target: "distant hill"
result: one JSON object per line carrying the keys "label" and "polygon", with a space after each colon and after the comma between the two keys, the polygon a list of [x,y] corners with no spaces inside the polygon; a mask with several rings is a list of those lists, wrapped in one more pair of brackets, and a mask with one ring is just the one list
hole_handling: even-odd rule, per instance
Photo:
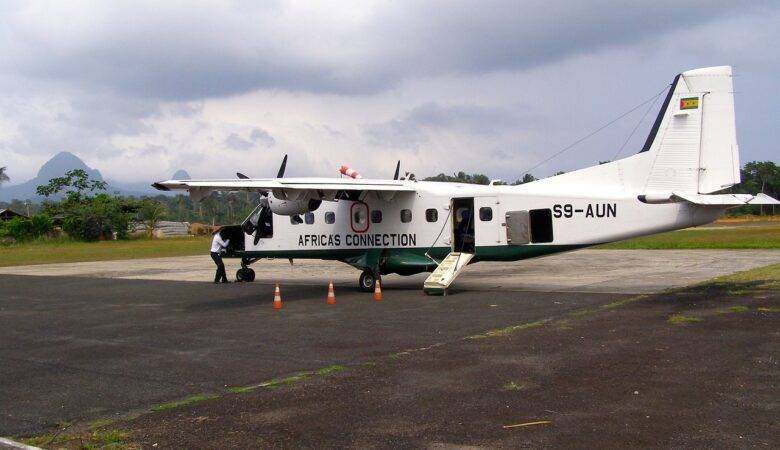
{"label": "distant hill", "polygon": [[[64,175],[68,170],[83,169],[91,179],[106,181],[108,185],[108,192],[116,193],[127,196],[141,196],[158,195],[163,193],[152,188],[149,183],[121,183],[109,180],[105,180],[99,170],[88,167],[79,157],[69,152],[60,152],[42,165],[35,177],[25,182],[14,185],[4,185],[0,187],[0,201],[9,201],[13,199],[24,200],[40,201],[44,198],[37,195],[36,190],[39,185],[47,184],[50,179]],[[189,173],[180,169],[173,175],[172,179],[190,179]]]}
{"label": "distant hill", "polygon": [[176,180],[187,180],[191,179],[191,178],[187,171],[180,169],[179,168],[173,175],[171,179]]}

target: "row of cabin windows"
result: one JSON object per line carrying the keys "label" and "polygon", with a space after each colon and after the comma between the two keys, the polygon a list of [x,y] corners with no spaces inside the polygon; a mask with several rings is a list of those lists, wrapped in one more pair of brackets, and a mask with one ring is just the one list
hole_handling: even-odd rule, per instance
{"label": "row of cabin windows", "polygon": [[[492,221],[493,215],[492,207],[481,207],[479,210],[479,217],[481,221]],[[425,210],[425,217],[427,222],[433,223],[438,221],[438,210],[433,208]],[[383,218],[382,210],[371,210],[370,217],[372,223],[381,223]],[[408,223],[412,221],[412,211],[409,209],[402,209],[400,213],[401,222]],[[325,212],[324,219],[326,224],[335,224],[335,212]],[[314,224],[315,220],[315,216],[313,212],[308,212],[304,214],[304,222],[307,224]],[[364,218],[358,216],[362,212],[356,211],[354,221],[357,223],[364,223]],[[301,222],[296,221],[296,216],[290,216],[290,221],[294,226]]]}

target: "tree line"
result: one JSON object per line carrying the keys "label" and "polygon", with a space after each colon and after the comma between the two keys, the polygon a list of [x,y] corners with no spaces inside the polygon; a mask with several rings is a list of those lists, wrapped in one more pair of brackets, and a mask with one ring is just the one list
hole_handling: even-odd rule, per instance
{"label": "tree line", "polygon": [[[48,184],[37,187],[37,193],[46,199],[39,203],[16,200],[9,202],[0,202],[0,209],[7,208],[31,217],[13,219],[0,223],[0,238],[11,237],[17,240],[32,239],[50,234],[56,221],[68,236],[74,239],[88,241],[104,239],[123,239],[128,237],[131,222],[144,222],[150,235],[157,221],[165,219],[186,222],[197,222],[209,224],[227,224],[241,222],[256,206],[259,200],[258,194],[245,192],[213,193],[200,202],[194,202],[186,195],[161,195],[138,198],[115,195],[107,192],[108,187],[105,182],[91,179],[84,170],[71,170],[61,177],[52,178]],[[780,168],[773,161],[753,161],[745,164],[741,171],[742,182],[729,190],[734,193],[764,193],[775,198],[780,197]],[[460,171],[450,175],[443,173],[422,179],[425,181],[469,183],[487,185],[492,180],[485,174]],[[727,211],[731,215],[754,214],[774,214],[774,208],[747,205]],[[531,174],[526,174],[511,183],[498,182],[494,184],[518,185],[535,181],[536,177]],[[6,170],[4,166],[0,170],[0,183],[8,180]]]}

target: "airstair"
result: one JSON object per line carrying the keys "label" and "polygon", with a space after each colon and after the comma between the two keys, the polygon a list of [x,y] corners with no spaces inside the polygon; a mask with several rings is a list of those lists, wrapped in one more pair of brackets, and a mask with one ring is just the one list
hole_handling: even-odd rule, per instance
{"label": "airstair", "polygon": [[463,270],[470,260],[474,257],[474,253],[451,252],[438,266],[429,276],[424,283],[424,292],[429,295],[446,295],[446,290]]}

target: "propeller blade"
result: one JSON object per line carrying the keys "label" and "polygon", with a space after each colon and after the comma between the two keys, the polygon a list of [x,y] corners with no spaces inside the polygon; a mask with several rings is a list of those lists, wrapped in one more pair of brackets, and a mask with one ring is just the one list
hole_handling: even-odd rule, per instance
{"label": "propeller blade", "polygon": [[248,179],[251,178],[242,173],[238,172],[236,174],[239,179]]}
{"label": "propeller blade", "polygon": [[282,178],[284,174],[286,168],[287,160],[288,156],[286,154],[283,159],[282,163],[279,169],[277,176],[277,178]]}
{"label": "propeller blade", "polygon": [[400,161],[401,160],[398,160],[394,175],[394,180],[398,180],[399,179]]}

